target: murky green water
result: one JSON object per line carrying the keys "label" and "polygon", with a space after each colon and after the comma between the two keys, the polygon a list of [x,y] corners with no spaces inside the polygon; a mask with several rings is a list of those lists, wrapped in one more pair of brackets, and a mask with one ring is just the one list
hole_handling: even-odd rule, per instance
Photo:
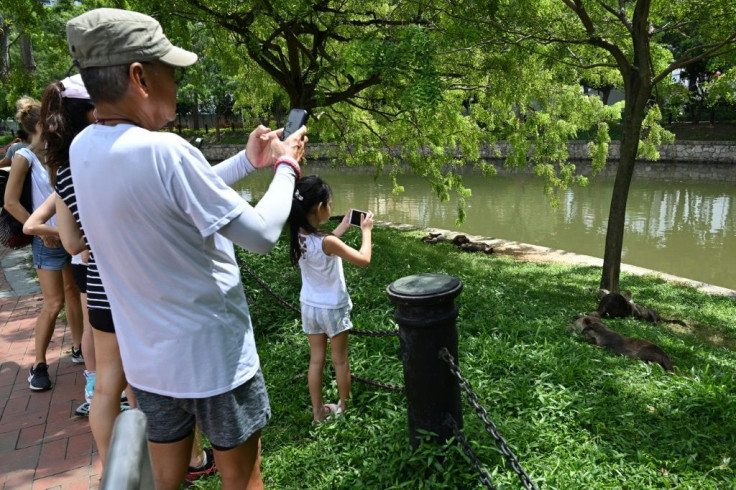
{"label": "murky green water", "polygon": [[[488,178],[472,174],[465,175],[466,186],[472,188],[473,196],[468,200],[467,219],[463,225],[456,225],[456,201],[441,203],[424,180],[418,177],[404,176],[400,183],[406,188],[404,193],[394,196],[390,180],[385,175],[375,180],[372,173],[353,169],[345,171],[308,168],[306,172],[319,173],[333,188],[333,213],[342,214],[349,207],[372,210],[380,220],[440,228],[539,245],[602,258],[613,180],[592,178],[589,187],[569,189],[562,197],[560,207],[552,209],[543,194],[541,180],[532,176],[500,176]],[[723,183],[667,182],[637,179],[632,183],[628,202],[623,262],[736,290],[736,185]],[[263,170],[243,180],[239,188],[244,197],[258,199],[266,189],[272,174]]]}

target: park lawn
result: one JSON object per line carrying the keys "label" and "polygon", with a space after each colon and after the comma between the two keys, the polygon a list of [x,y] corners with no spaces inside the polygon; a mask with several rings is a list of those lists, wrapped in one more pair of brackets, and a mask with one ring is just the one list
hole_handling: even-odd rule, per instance
{"label": "park lawn", "polygon": [[[668,324],[653,325],[630,319],[609,320],[608,325],[625,335],[646,338],[663,347],[679,370],[678,375],[665,372],[661,367],[615,355],[574,338],[566,329],[576,313],[594,310],[598,300],[586,289],[597,285],[600,271],[593,267],[518,262],[508,257],[461,252],[451,244],[426,245],[419,240],[423,232],[375,227],[372,264],[364,269],[345,264],[346,278],[354,304],[353,323],[359,330],[388,330],[396,328],[393,318],[394,308],[385,294],[386,285],[404,276],[427,272],[448,274],[459,278],[465,286],[457,300],[460,369],[526,471],[540,488],[719,489],[736,487],[733,458],[736,454],[736,393],[733,386],[736,369],[736,299],[707,295],[687,286],[668,283],[656,278],[622,275],[622,287],[633,290],[637,302],[656,308],[663,316],[686,320],[690,329]],[[262,470],[266,489],[394,488],[482,488],[466,457],[456,445],[445,447],[426,441],[415,451],[410,450],[404,395],[354,382],[351,407],[343,418],[315,427],[311,425],[311,411],[305,377],[309,351],[297,314],[277,301],[246,272],[242,276],[249,300],[261,360],[274,414],[263,434]],[[403,386],[398,337],[352,337],[349,351],[353,375]],[[300,275],[288,262],[288,238],[285,233],[273,252],[264,256],[239,251],[239,256],[273,291],[292,305],[298,305]],[[463,395],[464,431],[476,454],[499,488],[523,488]],[[325,397],[330,403],[338,398],[332,371],[325,368]],[[360,234],[355,228],[344,237],[347,242],[359,247]],[[197,484],[202,488],[219,488],[218,477]]]}

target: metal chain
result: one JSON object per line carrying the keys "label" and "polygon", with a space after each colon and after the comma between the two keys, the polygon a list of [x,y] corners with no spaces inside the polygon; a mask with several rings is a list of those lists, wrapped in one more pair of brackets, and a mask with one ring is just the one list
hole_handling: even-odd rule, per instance
{"label": "metal chain", "polygon": [[479,480],[488,488],[492,490],[496,488],[493,484],[491,477],[473,451],[469,444],[466,437],[459,429],[455,420],[451,415],[447,414],[445,421],[446,425],[452,428],[455,438],[459,442],[470,461],[471,466],[474,468],[479,475]]}
{"label": "metal chain", "polygon": [[363,378],[357,376],[351,373],[351,379],[358,382],[369,385],[381,388],[388,391],[404,393],[404,387],[399,385],[370,380]]}
{"label": "metal chain", "polygon": [[255,273],[245,262],[241,260],[240,264],[259,285],[267,292],[284,306],[298,314],[301,314],[301,311],[297,308],[283,299],[278,295],[264,282],[258,277]]}
{"label": "metal chain", "polygon": [[[260,286],[280,303],[297,314],[301,315],[301,310],[286,301],[277,294],[264,282],[259,278],[257,276],[253,270],[244,262],[240,260],[240,262],[243,267]],[[379,337],[398,336],[398,330],[382,331],[372,331],[351,329],[349,333],[351,335],[364,336]]]}
{"label": "metal chain", "polygon": [[376,331],[362,330],[350,329],[349,331],[350,335],[364,336],[371,337],[383,337],[398,336],[399,332],[398,330],[388,330]]}
{"label": "metal chain", "polygon": [[[351,373],[351,379],[354,381],[384,389],[388,391],[398,392],[403,393],[405,388],[403,386],[371,380],[357,376]],[[299,373],[292,377],[291,382],[294,382],[298,380],[307,376],[309,372],[305,371],[301,373]]]}
{"label": "metal chain", "polygon": [[449,352],[445,346],[439,351],[439,357],[447,363],[451,372],[458,378],[461,389],[466,393],[469,402],[475,410],[477,414],[485,424],[487,432],[494,438],[499,448],[514,472],[518,475],[524,488],[528,490],[537,490],[537,488],[519,462],[515,455],[508,446],[504,438],[498,431],[497,427],[494,422],[490,420],[487,410],[480,404],[478,396],[473,392],[469,382],[460,374],[459,367],[455,364],[453,356]]}

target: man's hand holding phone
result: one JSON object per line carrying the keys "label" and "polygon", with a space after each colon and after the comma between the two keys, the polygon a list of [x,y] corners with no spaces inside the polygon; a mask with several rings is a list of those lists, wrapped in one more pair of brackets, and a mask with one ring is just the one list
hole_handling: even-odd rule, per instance
{"label": "man's hand holding phone", "polygon": [[[307,111],[300,109],[292,109],[285,128],[273,131],[260,124],[249,136],[246,146],[246,155],[249,161],[257,168],[272,166],[279,157],[286,156],[298,161],[303,158],[307,141],[306,130]],[[283,137],[287,128],[294,128],[286,138]]]}
{"label": "man's hand holding phone", "polygon": [[276,131],[280,138],[270,140],[274,160],[284,156],[290,157],[299,162],[304,155],[305,149],[305,145],[308,140],[306,134],[307,130],[305,124],[308,117],[307,111],[300,109],[292,109],[289,114],[287,121],[284,128]]}

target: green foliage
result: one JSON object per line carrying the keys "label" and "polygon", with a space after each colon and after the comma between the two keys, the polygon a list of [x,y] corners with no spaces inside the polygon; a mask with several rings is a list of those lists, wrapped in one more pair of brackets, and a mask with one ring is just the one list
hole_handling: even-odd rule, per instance
{"label": "green foliage", "polygon": [[606,162],[610,140],[608,124],[602,123],[598,125],[594,141],[589,144],[592,163],[592,171],[594,175],[602,169]]}
{"label": "green foliage", "polygon": [[665,143],[672,143],[674,140],[674,134],[666,130],[660,125],[661,119],[661,113],[659,106],[655,105],[650,108],[645,117],[642,126],[642,139],[639,145],[637,157],[651,160],[655,160],[659,158],[658,146]]}
{"label": "green foliage", "polygon": [[[43,6],[40,1],[17,0],[0,0],[0,11],[9,24],[10,40],[10,70],[9,77],[0,87],[0,118],[13,116],[15,111],[15,102],[22,94],[40,98],[47,84],[54,80],[58,80],[64,77],[72,62],[66,42],[65,27],[66,21],[84,11],[82,6],[73,1],[61,1],[52,6]],[[31,39],[36,67],[36,72],[32,74],[25,70],[21,62],[19,48],[19,38],[20,34],[28,34]]]}
{"label": "green foliage", "polygon": [[[653,325],[631,319],[606,321],[623,335],[649,339],[664,348],[678,368],[681,375],[666,373],[660,367],[616,355],[576,339],[566,328],[576,313],[594,309],[597,299],[585,288],[597,284],[597,268],[518,262],[504,256],[463,253],[451,244],[426,245],[419,241],[420,232],[402,232],[377,226],[374,230],[373,263],[365,270],[345,264],[346,278],[354,304],[352,318],[356,329],[383,330],[394,329],[393,307],[386,297],[385,286],[402,277],[423,272],[444,273],[459,278],[465,286],[458,303],[459,363],[463,374],[534,482],[542,488],[731,488],[736,477],[732,463],[736,444],[736,401],[730,391],[736,366],[736,304],[732,298],[703,294],[691,288],[651,277],[623,276],[625,287],[634,291],[636,302],[654,307],[663,315],[685,320],[691,327],[684,330],[669,324]],[[267,488],[425,488],[481,488],[468,461],[454,444],[444,447],[427,440],[415,452],[409,448],[405,396],[354,382],[350,407],[343,418],[313,427],[305,373],[310,353],[297,314],[281,305],[244,272],[243,282],[250,304],[259,351],[274,415],[263,433],[263,476]],[[351,372],[367,379],[403,385],[398,339],[352,336],[350,342]],[[299,271],[289,266],[287,236],[266,256],[238,251],[239,257],[280,296],[298,307]],[[464,431],[475,452],[499,488],[516,488],[520,484],[481,422],[463,397]],[[338,398],[333,373],[325,369],[325,398],[331,401]],[[202,488],[220,488],[217,477],[198,484]],[[359,233],[347,233],[343,238],[353,245],[359,245]]]}

